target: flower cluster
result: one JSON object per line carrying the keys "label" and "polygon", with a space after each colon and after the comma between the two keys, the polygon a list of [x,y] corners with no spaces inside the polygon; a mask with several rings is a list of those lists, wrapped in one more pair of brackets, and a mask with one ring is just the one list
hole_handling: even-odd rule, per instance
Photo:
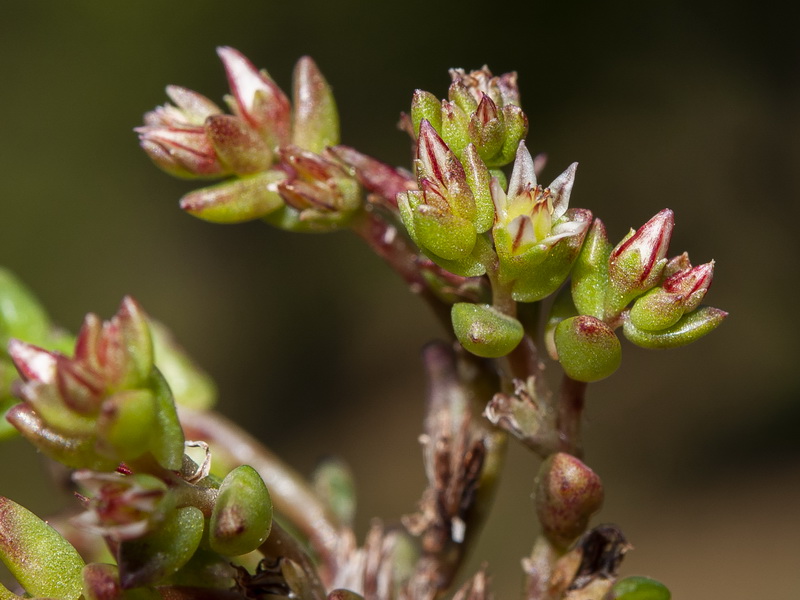
{"label": "flower cluster", "polygon": [[217,52],[225,68],[231,92],[225,99],[232,114],[226,114],[212,101],[198,93],[178,86],[167,86],[167,94],[173,103],[159,107],[145,115],[144,126],[137,128],[142,148],[159,167],[171,174],[183,177],[228,178],[223,183],[191,192],[181,199],[181,208],[200,218],[217,223],[234,223],[267,217],[275,225],[297,231],[311,231],[339,227],[361,206],[360,190],[349,171],[325,149],[339,141],[338,113],[330,88],[314,62],[307,56],[299,61],[294,71],[293,103],[264,70],[260,71],[238,51],[229,47],[220,47]]}

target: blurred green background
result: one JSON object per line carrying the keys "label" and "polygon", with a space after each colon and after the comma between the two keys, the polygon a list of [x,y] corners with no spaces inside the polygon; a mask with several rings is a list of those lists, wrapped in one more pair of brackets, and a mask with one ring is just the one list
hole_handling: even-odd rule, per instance
{"label": "blurred green background", "polygon": [[[312,54],[333,86],[341,110],[344,142],[393,164],[408,165],[409,141],[394,125],[416,87],[445,95],[450,67],[518,70],[524,107],[531,120],[529,148],[548,152],[547,182],[574,160],[581,162],[572,204],[593,209],[616,239],[666,206],[677,211],[672,253],[687,249],[695,263],[717,259],[716,280],[707,301],[732,313],[717,333],[682,351],[647,352],[625,344],[623,366],[615,377],[591,387],[585,435],[588,461],[607,483],[607,502],[598,520],[618,522],[634,544],[623,572],[651,575],[668,583],[676,598],[797,598],[799,593],[800,415],[796,305],[800,144],[800,53],[796,24],[761,4],[693,2],[462,2],[277,1],[29,0],[5,5],[0,23],[0,161],[4,181],[0,219],[0,262],[23,277],[42,299],[56,321],[75,331],[88,310],[110,317],[124,294],[133,294],[150,314],[168,324],[192,355],[215,377],[221,392],[220,408],[305,473],[325,454],[338,454],[351,463],[361,488],[360,532],[374,515],[390,521],[413,509],[423,482],[418,445],[424,388],[418,349],[438,332],[423,305],[350,235],[294,236],[256,224],[228,227],[205,224],[181,213],[176,200],[194,186],[158,172],[139,149],[133,131],[144,112],[165,101],[164,85],[179,83],[219,101],[227,86],[214,46],[234,45],[288,89],[294,60]],[[529,549],[536,528],[530,495],[536,462],[514,445],[495,511],[472,563],[488,560],[499,598],[514,598],[521,579],[519,560]],[[65,501],[50,492],[34,452],[18,441],[0,447],[0,492],[46,515]]]}

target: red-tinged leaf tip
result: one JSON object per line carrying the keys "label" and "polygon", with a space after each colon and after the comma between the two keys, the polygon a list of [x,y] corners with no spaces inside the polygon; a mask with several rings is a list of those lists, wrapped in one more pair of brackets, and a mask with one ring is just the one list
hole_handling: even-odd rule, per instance
{"label": "red-tinged leaf tip", "polygon": [[40,381],[44,383],[52,383],[55,381],[57,358],[55,354],[33,345],[13,338],[9,343],[8,351],[19,373],[27,380],[33,380]]}

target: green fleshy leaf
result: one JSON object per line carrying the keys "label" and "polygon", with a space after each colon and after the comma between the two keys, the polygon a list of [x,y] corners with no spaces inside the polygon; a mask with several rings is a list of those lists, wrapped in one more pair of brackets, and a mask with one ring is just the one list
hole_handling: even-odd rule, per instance
{"label": "green fleshy leaf", "polygon": [[17,338],[36,345],[45,345],[49,337],[50,321],[44,309],[31,291],[12,273],[4,268],[0,268],[0,356],[6,355],[6,348],[10,338]]}
{"label": "green fleshy leaf", "polygon": [[183,197],[180,202],[181,208],[194,216],[210,222],[225,224],[240,223],[265,217],[284,206],[284,202],[275,188],[275,184],[287,176],[281,171],[271,170],[259,174],[228,180],[216,185],[191,192]]}
{"label": "green fleshy leaf", "polygon": [[719,309],[711,307],[701,307],[690,313],[685,315],[673,326],[659,331],[646,331],[638,328],[628,319],[624,322],[623,329],[625,337],[635,344],[644,348],[657,349],[675,348],[691,343],[709,333],[719,326],[726,317],[728,313]]}
{"label": "green fleshy leaf", "polygon": [[655,580],[641,576],[632,576],[621,580],[616,583],[612,589],[609,596],[609,600],[671,600],[671,594],[667,588],[661,583]]}
{"label": "green fleshy leaf", "polygon": [[165,379],[158,369],[154,367],[150,380],[149,388],[153,392],[156,402],[156,420],[150,450],[155,458],[163,467],[173,470],[180,470],[183,459],[185,438],[177,414],[171,391]]}
{"label": "green fleshy leaf", "polygon": [[603,322],[591,316],[581,315],[561,321],[556,328],[554,338],[559,360],[566,374],[573,379],[584,382],[598,381],[612,374],[621,364],[621,344],[614,332]]}
{"label": "green fleshy leaf", "polygon": [[660,288],[654,288],[636,300],[630,310],[629,317],[632,325],[641,330],[654,332],[670,328],[677,323],[684,313],[682,298],[676,294],[671,294]]}
{"label": "green fleshy leaf", "polygon": [[442,114],[441,137],[456,157],[460,159],[470,141],[469,132],[469,117],[461,108],[451,102],[446,102],[442,104]]}
{"label": "green fleshy leaf", "polygon": [[56,600],[76,600],[81,596],[82,588],[81,572],[85,564],[75,548],[50,526],[25,508],[0,495],[0,559],[28,594],[34,596],[52,598]]}
{"label": "green fleshy leaf", "polygon": [[482,357],[493,358],[508,355],[520,342],[524,334],[524,329],[518,320],[501,312],[489,305],[481,305],[461,302],[453,305],[451,311],[451,317],[455,335],[463,347],[472,353]]}
{"label": "green fleshy leaf", "polygon": [[267,488],[259,474],[250,466],[242,465],[229,473],[221,483],[209,524],[209,544],[214,551],[227,556],[239,556],[257,549],[267,538],[270,532],[272,523],[272,502]]}
{"label": "green fleshy leaf", "polygon": [[148,585],[154,585],[176,572],[190,560],[199,546],[203,534],[204,524],[203,514],[198,508],[189,506],[177,509],[167,517],[158,529],[141,538],[125,541],[120,544],[118,555],[118,561],[120,572],[120,583],[123,589],[128,589]]}

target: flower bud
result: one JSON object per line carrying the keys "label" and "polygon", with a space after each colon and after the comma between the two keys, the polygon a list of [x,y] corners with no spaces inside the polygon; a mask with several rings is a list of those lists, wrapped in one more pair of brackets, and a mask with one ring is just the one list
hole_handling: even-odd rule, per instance
{"label": "flower bud", "polygon": [[209,544],[214,551],[224,555],[237,556],[253,551],[267,539],[272,525],[272,503],[266,486],[256,471],[250,466],[242,465],[229,473],[221,484],[209,523]]}
{"label": "flower bud", "polygon": [[118,473],[100,473],[88,470],[78,470],[73,475],[73,481],[89,496],[86,501],[85,512],[72,519],[72,523],[78,527],[117,542],[139,538],[158,526],[175,504],[173,495],[169,493],[167,485],[156,477],[146,474],[123,475]]}
{"label": "flower bud", "polygon": [[292,173],[277,185],[278,192],[287,205],[287,209],[295,213],[299,221],[307,224],[309,230],[326,230],[335,229],[346,224],[362,206],[362,193],[358,182],[346,168],[326,156],[312,153],[293,146],[281,147],[280,154],[283,164],[292,169]]}
{"label": "flower bud", "polygon": [[719,326],[729,313],[713,307],[701,307],[690,313],[684,315],[673,326],[657,331],[651,331],[640,329],[633,324],[630,319],[626,319],[623,325],[623,332],[626,338],[635,344],[644,348],[659,349],[679,347],[690,343],[709,333]]}
{"label": "flower bud", "polygon": [[581,315],[561,321],[556,327],[554,340],[560,362],[566,374],[577,381],[590,382],[597,381],[611,375],[621,364],[621,346],[618,338],[608,325],[593,316]]}
{"label": "flower bud", "polygon": [[579,313],[603,319],[605,299],[608,287],[608,260],[611,249],[606,233],[605,227],[600,219],[595,219],[587,235],[579,255],[576,260],[572,273],[571,284],[572,298]]}
{"label": "flower bud", "polygon": [[[417,146],[417,174],[420,190],[398,195],[397,200],[402,220],[413,240],[424,250],[428,251],[433,260],[457,261],[469,258],[477,240],[476,221],[485,226],[482,209],[479,220],[474,195],[463,166],[427,120],[423,120],[420,126],[420,134]],[[471,165],[471,177],[473,181],[483,183],[485,178],[477,165]]]}
{"label": "flower bud", "polygon": [[690,312],[698,307],[705,296],[711,283],[713,275],[714,261],[705,264],[679,271],[673,275],[664,280],[660,287],[654,288],[636,300],[633,305],[630,312],[630,321],[638,329],[649,331],[659,331],[673,326],[685,313]]}
{"label": "flower bud", "polygon": [[93,315],[87,316],[75,343],[74,359],[13,339],[9,345],[9,353],[23,378],[17,394],[24,402],[13,407],[8,414],[9,421],[40,449],[53,458],[70,466],[99,469],[112,468],[121,461],[136,458],[149,451],[166,468],[179,469],[183,452],[183,435],[169,389],[154,366],[152,345],[146,316],[134,300],[125,297],[117,314],[105,323]]}
{"label": "flower bud", "polygon": [[542,463],[537,477],[535,495],[537,515],[541,524],[543,533],[551,543],[563,551],[574,542],[586,529],[590,518],[602,505],[604,494],[600,478],[588,467],[577,458],[565,453],[558,453],[551,456]]}
{"label": "flower bud", "polygon": [[646,577],[638,576],[634,576],[624,578],[616,583],[608,596],[608,600],[671,600],[671,594],[665,586],[657,581]]}
{"label": "flower bud", "polygon": [[167,514],[159,527],[142,537],[121,542],[117,554],[121,588],[127,589],[154,584],[176,572],[190,560],[199,546],[203,534],[204,522],[203,514],[197,507],[190,506],[176,509]]}
{"label": "flower bud", "polygon": [[[81,596],[82,588],[81,572],[84,566],[84,562],[74,547],[49,525],[28,510],[5,497],[0,496],[0,559],[19,583],[31,597],[52,598],[60,600],[76,600]],[[0,597],[5,589],[0,586]]]}
{"label": "flower bud", "polygon": [[228,47],[218,47],[217,52],[224,66],[233,96],[230,103],[232,110],[252,127],[261,134],[271,148],[288,144],[290,142],[291,108],[288,98],[264,70],[258,71],[247,58],[235,49]]}
{"label": "flower bud", "polygon": [[180,208],[197,217],[210,222],[227,224],[244,222],[261,218],[281,208],[284,204],[277,190],[277,184],[287,176],[280,170],[270,170],[256,175],[229,180],[216,185],[190,192],[181,199]]}
{"label": "flower bud", "polygon": [[665,257],[674,225],[674,216],[672,210],[664,209],[652,218],[635,232],[626,238],[611,251],[608,268],[610,288],[606,298],[606,308],[607,316],[613,316],[620,313],[630,301],[652,288],[658,283],[667,261]]}
{"label": "flower bud", "polygon": [[456,337],[464,348],[476,355],[491,358],[507,355],[520,343],[524,334],[523,327],[519,321],[503,313],[489,305],[481,305],[463,302],[454,304],[451,311],[452,323]]}
{"label": "flower bud", "polygon": [[140,145],[157,167],[174,176],[189,178],[198,177],[215,177],[224,176],[228,171],[220,161],[204,127],[186,125],[181,127],[171,126],[144,126],[134,129],[139,135]]}
{"label": "flower bud", "polygon": [[330,87],[315,63],[309,56],[300,58],[295,68],[293,78],[293,98],[294,110],[292,132],[292,145],[314,153],[321,153],[325,148],[339,144],[339,117],[334,98]]}

